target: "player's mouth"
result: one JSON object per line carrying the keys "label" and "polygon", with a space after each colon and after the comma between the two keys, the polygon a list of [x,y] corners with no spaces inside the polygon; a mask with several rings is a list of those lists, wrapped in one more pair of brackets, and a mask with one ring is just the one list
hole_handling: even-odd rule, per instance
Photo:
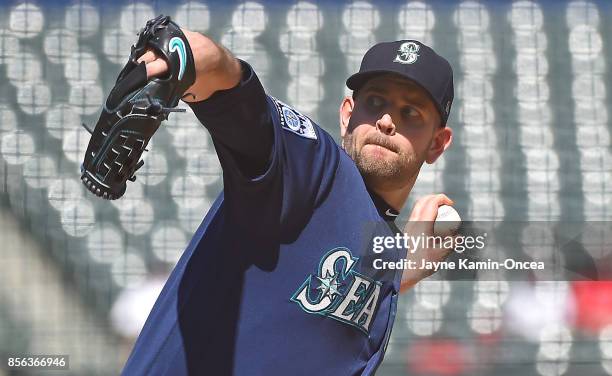
{"label": "player's mouth", "polygon": [[383,136],[372,136],[374,137],[369,137],[364,144],[364,146],[370,145],[372,146],[381,148],[394,153],[397,153],[397,147],[386,138]]}

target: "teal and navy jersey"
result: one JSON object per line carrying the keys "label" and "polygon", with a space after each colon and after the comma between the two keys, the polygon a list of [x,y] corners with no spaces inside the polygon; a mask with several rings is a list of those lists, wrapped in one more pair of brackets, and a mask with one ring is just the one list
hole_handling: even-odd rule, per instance
{"label": "teal and navy jersey", "polygon": [[123,371],[123,375],[246,375],[250,376],[299,375],[371,375],[382,360],[394,320],[401,272],[377,270],[372,267],[374,257],[394,262],[401,256],[399,250],[373,254],[371,241],[374,236],[394,235],[396,229],[389,216],[389,207],[379,198],[369,193],[354,163],[329,135],[310,119],[284,103],[266,94],[251,67],[243,62],[243,79],[237,87],[217,93],[207,100],[192,105],[195,113],[210,132],[223,169],[224,189],[207,214],[169,278],[146,322]]}

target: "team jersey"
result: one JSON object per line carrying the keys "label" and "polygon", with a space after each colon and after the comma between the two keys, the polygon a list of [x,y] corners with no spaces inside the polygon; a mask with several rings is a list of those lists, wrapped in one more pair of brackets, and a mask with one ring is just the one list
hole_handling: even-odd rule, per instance
{"label": "team jersey", "polygon": [[[167,281],[144,326],[123,371],[123,375],[246,375],[250,376],[293,375],[372,375],[382,360],[394,320],[402,271],[373,269],[373,258],[396,262],[402,254],[399,250],[389,250],[379,254],[372,253],[373,236],[395,235],[392,209],[381,199],[368,191],[353,161],[321,127],[292,107],[266,94],[252,68],[242,61],[244,74],[240,85],[193,106],[195,114],[210,131],[223,171],[223,191],[212,205]],[[248,162],[249,143],[256,149],[263,141],[252,134],[269,131],[270,142],[265,163],[256,175]],[[236,144],[230,140],[241,137]]]}

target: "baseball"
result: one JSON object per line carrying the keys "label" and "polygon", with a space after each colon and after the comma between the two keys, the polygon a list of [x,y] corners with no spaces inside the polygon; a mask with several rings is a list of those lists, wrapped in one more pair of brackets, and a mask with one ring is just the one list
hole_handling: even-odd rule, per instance
{"label": "baseball", "polygon": [[438,208],[437,216],[434,223],[434,235],[444,236],[453,235],[456,233],[461,223],[461,219],[458,213],[452,206],[447,205],[443,205]]}

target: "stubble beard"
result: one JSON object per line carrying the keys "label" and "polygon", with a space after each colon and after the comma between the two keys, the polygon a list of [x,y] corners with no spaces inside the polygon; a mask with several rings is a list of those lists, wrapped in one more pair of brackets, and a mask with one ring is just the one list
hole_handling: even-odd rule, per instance
{"label": "stubble beard", "polygon": [[363,149],[364,145],[358,148],[355,142],[353,135],[346,135],[344,142],[344,148],[347,153],[353,160],[368,186],[383,189],[398,189],[403,187],[410,182],[413,177],[418,173],[424,160],[414,153],[407,153],[400,150],[392,150],[396,153],[385,158],[380,158],[364,153]]}

